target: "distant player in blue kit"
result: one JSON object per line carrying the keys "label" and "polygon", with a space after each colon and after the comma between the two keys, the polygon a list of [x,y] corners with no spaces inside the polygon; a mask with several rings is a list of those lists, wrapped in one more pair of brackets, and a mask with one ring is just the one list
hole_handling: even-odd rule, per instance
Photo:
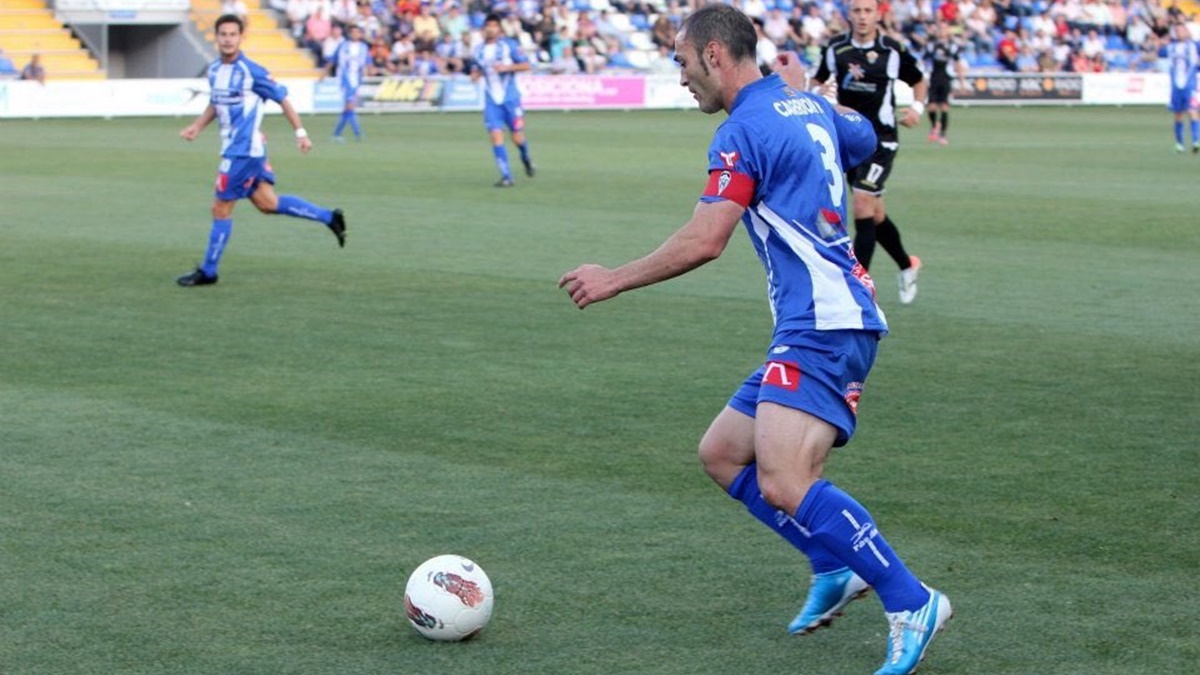
{"label": "distant player in blue kit", "polygon": [[1200,153],[1200,115],[1197,98],[1197,71],[1200,66],[1200,52],[1196,43],[1192,41],[1187,25],[1179,21],[1171,27],[1171,39],[1164,48],[1164,55],[1168,61],[1168,70],[1171,86],[1171,96],[1169,106],[1174,115],[1175,150],[1179,153],[1185,152],[1183,124],[1185,117],[1190,117],[1190,130],[1193,153]]}
{"label": "distant player in blue kit", "polygon": [[336,236],[339,246],[345,246],[346,222],[340,209],[328,210],[291,195],[277,195],[274,189],[275,175],[267,160],[264,134],[260,131],[266,100],[276,101],[294,130],[298,147],[303,154],[311,150],[312,143],[297,113],[287,99],[287,89],[272,80],[266,70],[243,55],[240,48],[244,27],[242,20],[234,15],[222,15],[215,22],[216,40],[220,57],[208,67],[207,76],[211,92],[209,106],[179,135],[190,142],[215,119],[219,121],[222,146],[212,211],[212,224],[209,243],[204,261],[196,270],[177,279],[178,284],[187,287],[217,284],[219,263],[232,231],[232,214],[237,201],[247,197],[262,213],[287,215],[323,223]]}
{"label": "distant player in blue kit", "polygon": [[948,598],[915,578],[880,533],[871,514],[852,497],[821,477],[830,449],[847,443],[855,430],[857,406],[880,339],[888,329],[867,270],[856,260],[846,226],[846,168],[871,157],[878,138],[867,118],[846,108],[836,109],[795,82],[796,60],[777,62],[777,73],[763,78],[756,64],[756,30],[744,14],[726,4],[709,4],[687,16],[676,38],[676,59],[681,67],[681,80],[707,114],[725,110],[730,117],[716,130],[708,155],[708,183],[690,219],[651,254],[612,269],[589,263],[564,274],[558,282],[580,309],[628,291],[679,276],[720,256],[740,221],[766,270],[769,302],[776,325],[764,362],[739,388],[711,424],[700,443],[699,454],[706,473],[761,522],[808,556],[814,573],[807,601],[788,629],[802,635],[829,624],[849,602],[874,588],[882,601],[889,624],[886,661],[876,675],[911,674],[952,612]]}
{"label": "distant player in blue kit", "polygon": [[504,139],[504,128],[508,129],[514,143],[518,147],[526,175],[532,178],[535,174],[535,168],[531,160],[524,131],[524,118],[519,91],[516,82],[516,73],[531,70],[530,62],[517,44],[503,35],[499,15],[491,14],[486,17],[483,29],[484,41],[475,48],[470,73],[473,82],[483,78],[485,93],[484,123],[492,142],[494,159],[501,176],[495,187],[512,187],[514,183]]}
{"label": "distant player in blue kit", "polygon": [[349,37],[340,44],[330,62],[330,67],[335,69],[344,104],[343,111],[333,133],[334,140],[340,142],[344,140],[343,135],[344,128],[349,125],[357,141],[363,138],[357,114],[358,90],[361,85],[364,71],[371,62],[369,45],[363,40],[363,30],[361,26],[353,25],[349,29]]}

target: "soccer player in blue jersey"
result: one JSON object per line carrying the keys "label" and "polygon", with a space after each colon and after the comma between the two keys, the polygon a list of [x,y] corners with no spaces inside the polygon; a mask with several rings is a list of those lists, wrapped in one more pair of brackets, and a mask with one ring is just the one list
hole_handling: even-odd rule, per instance
{"label": "soccer player in blue jersey", "polygon": [[1200,153],[1200,113],[1196,96],[1197,78],[1197,71],[1200,66],[1200,52],[1196,43],[1192,41],[1187,25],[1177,21],[1171,28],[1171,39],[1164,49],[1167,60],[1171,89],[1169,106],[1174,115],[1175,150],[1179,153],[1185,152],[1183,125],[1185,117],[1190,117],[1190,131],[1193,153]]}
{"label": "soccer player in blue jersey", "polygon": [[357,141],[363,138],[357,114],[358,90],[361,85],[364,71],[371,62],[369,45],[363,40],[363,30],[361,26],[353,25],[349,29],[349,38],[340,43],[328,66],[335,69],[344,103],[344,108],[333,134],[334,140],[340,142],[344,140],[342,135],[345,127],[349,125]]}
{"label": "soccer player in blue jersey", "polygon": [[681,80],[707,114],[724,110],[730,116],[716,131],[708,153],[708,183],[690,219],[651,254],[612,269],[589,263],[564,274],[558,282],[580,309],[627,291],[679,276],[720,256],[740,221],[765,269],[775,329],[763,365],[748,377],[711,424],[700,443],[699,456],[708,475],[761,522],[808,556],[814,573],[807,602],[788,630],[803,635],[831,622],[849,602],[874,587],[883,604],[890,627],[886,661],[876,675],[911,674],[952,612],[948,598],[914,576],[880,533],[872,516],[857,500],[821,477],[830,449],[846,444],[854,432],[858,402],[887,324],[875,300],[872,278],[856,259],[846,227],[845,168],[871,157],[877,145],[872,125],[863,116],[791,86],[777,73],[762,78],[756,62],[754,25],[739,11],[723,4],[709,4],[688,16],[676,38],[676,59],[681,67]]}
{"label": "soccer player in blue jersey", "polygon": [[495,162],[501,176],[495,187],[512,187],[514,183],[504,139],[504,128],[508,129],[514,144],[518,147],[526,175],[531,178],[535,175],[535,168],[530,157],[527,141],[524,132],[524,118],[520,96],[516,81],[516,73],[531,70],[530,62],[517,43],[505,37],[502,30],[500,17],[494,13],[486,17],[483,29],[484,41],[474,49],[470,75],[473,81],[484,80],[485,97],[484,122],[492,143]]}
{"label": "soccer player in blue jersey", "polygon": [[232,214],[237,201],[246,197],[260,211],[266,214],[280,214],[324,223],[336,237],[339,246],[345,246],[346,224],[341,209],[329,210],[292,195],[277,195],[274,189],[275,175],[267,160],[265,138],[260,128],[267,100],[276,101],[294,130],[298,147],[303,154],[311,151],[312,143],[298,115],[287,98],[287,89],[273,80],[264,68],[245,57],[240,48],[244,29],[244,21],[235,15],[222,15],[215,22],[216,40],[220,57],[208,67],[207,76],[211,92],[209,106],[179,135],[190,142],[215,119],[219,122],[222,147],[212,210],[212,225],[205,260],[196,270],[177,279],[179,285],[187,287],[217,284],[219,263],[232,231]]}

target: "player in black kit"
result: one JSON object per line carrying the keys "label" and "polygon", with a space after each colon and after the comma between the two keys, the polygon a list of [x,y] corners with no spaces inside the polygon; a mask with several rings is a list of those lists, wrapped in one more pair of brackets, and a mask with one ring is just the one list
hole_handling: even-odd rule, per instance
{"label": "player in black kit", "polygon": [[946,134],[953,80],[964,81],[966,76],[966,64],[962,57],[960,44],[954,40],[948,24],[939,22],[936,39],[928,44],[926,52],[930,64],[929,79],[928,115],[931,127],[929,141],[947,145],[948,141]]}
{"label": "player in black kit", "polygon": [[[851,32],[834,38],[826,47],[814,79],[822,85],[832,78],[836,82],[838,103],[858,111],[873,123],[879,142],[875,155],[850,172],[856,233],[854,245],[855,256],[868,270],[877,240],[899,266],[899,293],[902,304],[912,303],[916,296],[920,259],[905,252],[898,229],[886,214],[883,195],[898,147],[897,123],[910,128],[919,124],[924,111],[928,85],[916,59],[903,44],[881,33],[878,0],[849,0]],[[894,90],[897,79],[908,84],[913,88],[914,102],[901,116],[897,117]]]}

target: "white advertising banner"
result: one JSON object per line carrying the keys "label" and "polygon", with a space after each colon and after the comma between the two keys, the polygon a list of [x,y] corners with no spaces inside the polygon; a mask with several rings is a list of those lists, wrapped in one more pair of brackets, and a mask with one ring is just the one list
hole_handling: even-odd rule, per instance
{"label": "white advertising banner", "polygon": [[[44,85],[29,81],[0,81],[0,118],[159,116],[178,116],[197,115],[205,109],[209,99],[208,82],[203,79],[130,79],[94,81],[49,81]],[[313,82],[309,80],[280,80],[289,90],[289,100],[299,113],[307,113],[313,110]],[[268,104],[267,113],[280,113],[278,105]]]}
{"label": "white advertising banner", "polygon": [[1170,99],[1170,87],[1168,75],[1164,73],[1102,73],[1085,76],[1082,101],[1087,104],[1127,105],[1142,104],[1156,104],[1166,106]]}
{"label": "white advertising banner", "polygon": [[[202,79],[140,79],[93,81],[51,81],[42,86],[34,82],[0,80],[0,118],[156,116],[185,116],[201,113],[208,101],[208,83]],[[1033,88],[1022,88],[1020,96],[995,84],[1009,82],[1002,76],[993,74],[969,76],[975,87],[970,96],[958,98],[965,105],[980,103],[1009,104],[1055,103],[1112,105],[1165,105],[1169,97],[1169,84],[1165,73],[1105,73],[1101,74],[1043,76],[1030,78]],[[524,79],[528,109],[695,109],[696,104],[690,92],[679,85],[677,75],[613,76],[539,76]],[[321,111],[340,109],[340,101],[332,99],[316,80],[281,80],[289,88],[289,99],[298,112],[305,114],[316,111],[318,94],[323,96]],[[435,91],[427,86],[419,89],[420,96],[413,98],[412,77],[395,80],[403,86],[389,101],[403,103],[411,99],[420,103],[425,95]],[[479,109],[477,90],[470,105],[394,105],[395,110]],[[911,101],[911,90],[905,86],[897,86],[897,102],[904,106]],[[439,85],[456,83],[453,78],[426,78],[438,80]],[[278,114],[278,106],[268,104],[267,113]],[[1049,86],[1056,83],[1069,83],[1072,87]]]}

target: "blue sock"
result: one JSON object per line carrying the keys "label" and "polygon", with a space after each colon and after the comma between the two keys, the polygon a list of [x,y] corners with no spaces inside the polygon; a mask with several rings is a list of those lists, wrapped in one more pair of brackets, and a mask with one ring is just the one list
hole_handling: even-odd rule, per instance
{"label": "blue sock", "polygon": [[825,480],[820,480],[808,490],[797,512],[796,519],[821,544],[874,588],[887,612],[916,610],[928,602],[929,593],[893,551],[878,530],[866,509],[851,497]]}
{"label": "blue sock", "polygon": [[517,145],[518,149],[519,149],[522,162],[526,165],[529,165],[531,161],[529,156],[528,147],[528,142]]}
{"label": "blue sock", "polygon": [[790,516],[772,506],[764,500],[759,489],[756,463],[750,463],[735,479],[729,489],[730,496],[742,502],[754,517],[806,555],[811,563],[814,575],[843,569],[846,565],[835,557],[819,543]]}
{"label": "blue sock", "polygon": [[493,151],[497,167],[500,171],[503,179],[512,179],[509,163],[507,150],[504,145],[493,146]]}
{"label": "blue sock", "polygon": [[333,134],[336,138],[341,136],[349,118],[350,111],[343,110]]}
{"label": "blue sock", "polygon": [[1200,121],[1196,120],[1192,120],[1190,124],[1191,137],[1193,141],[1193,144],[1200,143]]}
{"label": "blue sock", "polygon": [[356,138],[361,138],[361,128],[360,128],[357,114],[355,110],[345,112],[353,133]]}
{"label": "blue sock", "polygon": [[277,213],[294,217],[317,221],[328,225],[332,220],[332,211],[323,208],[310,203],[303,199],[292,195],[279,195]]}
{"label": "blue sock", "polygon": [[232,219],[213,219],[208,247],[206,253],[205,259],[201,267],[204,274],[211,277],[216,276],[221,256],[231,234],[232,228]]}
{"label": "blue sock", "polygon": [[1175,138],[1178,144],[1183,145],[1183,121],[1175,121],[1174,126],[1174,130]]}

